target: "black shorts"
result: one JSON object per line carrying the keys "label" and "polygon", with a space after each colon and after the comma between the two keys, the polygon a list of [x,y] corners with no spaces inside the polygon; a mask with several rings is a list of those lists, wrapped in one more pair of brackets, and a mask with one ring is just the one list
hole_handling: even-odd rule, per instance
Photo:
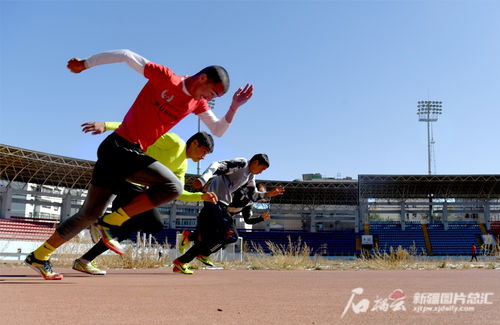
{"label": "black shorts", "polygon": [[226,209],[227,207],[221,203],[215,204],[208,202],[204,202],[204,206],[200,212],[197,221],[197,230],[200,235],[202,241],[211,241],[224,242],[227,236],[228,231],[233,230],[233,220],[230,214]]}
{"label": "black shorts", "polygon": [[156,161],[156,160],[146,155],[140,148],[139,144],[133,144],[123,138],[114,132],[107,137],[99,146],[97,154],[98,158],[94,168],[92,177],[91,184],[110,189],[116,194],[123,183],[127,178],[136,172],[144,169]]}

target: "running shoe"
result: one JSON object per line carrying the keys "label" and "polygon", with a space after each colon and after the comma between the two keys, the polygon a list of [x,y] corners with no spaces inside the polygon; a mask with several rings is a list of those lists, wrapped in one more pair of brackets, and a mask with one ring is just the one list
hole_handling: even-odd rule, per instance
{"label": "running shoe", "polygon": [[214,263],[210,260],[208,256],[199,255],[195,258],[197,258],[197,260],[208,266],[213,267],[214,267]]}
{"label": "running shoe", "polygon": [[107,271],[101,270],[93,263],[95,262],[88,262],[84,261],[81,259],[76,259],[73,264],[72,268],[75,270],[85,273],[93,275],[106,275]]}
{"label": "running shoe", "polygon": [[175,259],[173,262],[174,267],[173,268],[173,272],[181,273],[186,274],[193,274],[193,271],[189,269],[189,263],[182,263],[177,260],[179,259]]}
{"label": "running shoe", "polygon": [[30,267],[37,272],[46,280],[59,280],[63,279],[63,275],[55,272],[52,270],[52,266],[50,262],[50,260],[45,261],[39,260],[35,258],[33,253],[30,253],[26,258],[24,262]]}
{"label": "running shoe", "polygon": [[110,228],[106,226],[101,224],[97,224],[97,227],[101,235],[101,238],[106,247],[107,247],[111,250],[120,255],[124,255],[124,250],[118,240],[112,233]]}
{"label": "running shoe", "polygon": [[181,241],[178,247],[178,250],[180,254],[184,254],[184,253],[191,242],[189,239],[189,234],[192,233],[188,230],[185,230],[182,232]]}

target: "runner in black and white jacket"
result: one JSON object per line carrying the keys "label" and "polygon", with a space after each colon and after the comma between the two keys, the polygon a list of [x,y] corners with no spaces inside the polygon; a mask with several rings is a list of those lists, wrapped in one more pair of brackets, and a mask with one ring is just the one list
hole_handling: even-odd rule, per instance
{"label": "runner in black and white jacket", "polygon": [[[261,183],[257,185],[258,192],[255,191],[246,184],[233,193],[233,198],[231,204],[227,207],[227,211],[232,218],[240,213],[243,218],[245,223],[253,225],[270,219],[270,213],[266,212],[257,217],[253,217],[252,207],[254,202],[269,202],[269,199],[265,196],[266,192],[266,188],[264,184]],[[239,235],[237,231],[234,219],[233,218],[233,223],[226,231],[226,238],[223,244],[220,248],[224,248],[228,244],[236,242]],[[198,237],[198,231],[184,231],[182,236],[187,236],[188,242],[195,241]]]}
{"label": "runner in black and white jacket", "polygon": [[[196,257],[201,261],[209,265],[212,263],[206,258],[224,245],[232,234],[227,232],[233,228],[233,221],[231,215],[227,209],[233,199],[233,194],[242,186],[247,184],[249,197],[256,200],[260,197],[270,197],[282,194],[284,191],[284,187],[278,187],[269,192],[259,192],[255,190],[255,175],[259,174],[269,167],[269,160],[266,154],[256,154],[248,162],[245,158],[240,158],[224,161],[214,162],[209,167],[194,183],[195,188],[205,187],[207,191],[215,193],[219,200],[217,204],[205,202],[203,207],[198,217],[197,226],[197,237],[192,247],[183,255],[173,261],[174,267],[174,272],[178,272],[191,274],[193,272],[185,265]],[[185,247],[189,240],[188,236],[190,232],[183,232],[181,247]]]}
{"label": "runner in black and white jacket", "polygon": [[264,184],[260,183],[257,186],[258,191],[254,191],[252,196],[252,189],[246,184],[234,192],[232,201],[227,210],[233,217],[241,213],[245,223],[250,224],[256,224],[268,220],[270,217],[268,212],[264,213],[257,217],[253,217],[252,207],[254,202],[268,202],[268,200],[265,196],[266,188]]}

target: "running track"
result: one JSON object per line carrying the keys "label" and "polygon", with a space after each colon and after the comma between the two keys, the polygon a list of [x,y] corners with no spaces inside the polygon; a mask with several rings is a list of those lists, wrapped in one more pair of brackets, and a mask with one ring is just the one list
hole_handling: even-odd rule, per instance
{"label": "running track", "polygon": [[[59,269],[66,277],[61,281],[45,281],[27,267],[0,266],[0,324],[16,325],[41,323],[52,324],[224,324],[354,324],[359,325],[440,324],[466,325],[481,324],[500,324],[500,270],[377,271],[287,271],[199,270],[193,275],[174,274],[168,269],[111,270],[105,277],[93,277],[68,269]],[[436,306],[435,302],[427,304],[413,302],[417,293],[452,295],[476,293],[488,294],[486,302],[479,304],[463,304],[459,302],[447,306],[474,307],[474,311],[415,312],[412,308],[420,306]],[[381,310],[372,310],[376,299],[383,302],[394,289],[401,289],[406,296],[403,300],[406,311],[383,310],[383,304],[378,304]],[[352,307],[341,317],[354,288],[363,287],[364,293],[354,298],[354,304],[366,299],[370,302],[368,311],[355,313]]]}

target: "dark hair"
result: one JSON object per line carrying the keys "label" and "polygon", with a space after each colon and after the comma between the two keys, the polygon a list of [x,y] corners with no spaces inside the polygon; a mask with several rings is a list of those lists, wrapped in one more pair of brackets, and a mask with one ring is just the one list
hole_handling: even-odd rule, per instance
{"label": "dark hair", "polygon": [[213,152],[214,145],[214,141],[212,136],[208,133],[202,131],[195,134],[188,139],[186,143],[186,147],[189,147],[194,140],[197,140],[199,145],[202,146],[207,147],[210,151],[210,153]]}
{"label": "dark hair", "polygon": [[226,69],[221,66],[215,65],[210,66],[206,67],[196,74],[196,75],[205,74],[210,82],[216,84],[221,83],[223,87],[224,91],[224,93],[228,91],[230,83],[228,72],[227,73]]}
{"label": "dark hair", "polygon": [[261,154],[256,154],[250,159],[249,163],[251,163],[255,160],[257,160],[259,165],[266,165],[268,169],[270,165],[268,156],[266,154],[260,153]]}

